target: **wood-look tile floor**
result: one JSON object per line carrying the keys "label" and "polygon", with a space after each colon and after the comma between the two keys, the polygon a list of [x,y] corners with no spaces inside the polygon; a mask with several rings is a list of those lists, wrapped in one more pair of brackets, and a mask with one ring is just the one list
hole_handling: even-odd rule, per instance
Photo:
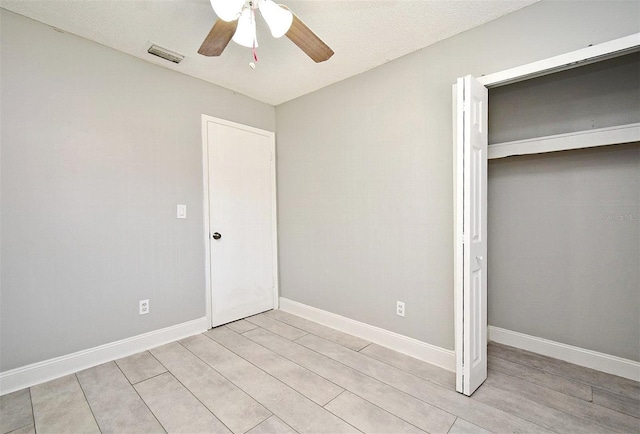
{"label": "wood-look tile floor", "polygon": [[280,311],[271,311],[214,329],[202,334],[0,397],[0,433],[150,433],[154,432],[211,433],[421,433],[549,432],[594,433],[622,432],[640,433],[640,384],[636,382],[506,346],[489,344],[489,377],[471,398],[455,393],[453,373],[346,334]]}

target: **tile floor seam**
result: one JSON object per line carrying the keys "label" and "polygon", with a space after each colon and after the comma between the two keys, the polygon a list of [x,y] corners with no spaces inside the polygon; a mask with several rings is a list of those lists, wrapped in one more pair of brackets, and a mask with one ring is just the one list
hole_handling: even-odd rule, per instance
{"label": "tile floor seam", "polygon": [[[594,385],[577,379],[553,372],[550,372],[525,363],[523,363],[495,355],[492,356],[511,363],[517,364],[524,367],[538,370],[547,374],[554,375],[563,379],[571,381],[588,386],[592,388],[594,387]],[[585,402],[591,402],[590,400]],[[531,384],[536,384],[535,382]],[[544,385],[540,387],[545,387]],[[563,392],[558,392],[561,393]]]}
{"label": "tile floor seam", "polygon": [[312,334],[314,333],[307,331],[309,330],[302,329],[298,327],[285,322],[271,316],[267,315],[267,317],[281,324],[297,329],[303,332],[305,332],[305,335],[299,337],[298,339],[308,334]]}
{"label": "tile floor seam", "polygon": [[[433,407],[450,415],[455,418],[458,416],[448,411],[443,409],[420,398],[416,397],[401,390],[392,385],[391,385],[369,375],[347,365],[339,361],[297,343],[287,340],[289,342],[294,343],[302,348],[313,352],[332,361],[340,364],[349,369],[353,370],[397,391],[397,392],[419,401],[429,406]],[[380,407],[367,399],[361,396],[356,392],[345,387],[337,384],[340,387],[361,398],[372,405]],[[397,414],[390,413],[407,423],[413,425],[413,424]],[[311,371],[328,381],[332,381],[317,372]],[[284,339],[287,339],[265,329],[262,329]],[[343,347],[351,351],[356,351]],[[387,410],[383,409],[383,410],[388,412]],[[421,427],[420,429],[424,431]]]}
{"label": "tile floor seam", "polygon": [[[271,316],[266,316],[269,318],[280,323],[300,330],[306,333],[305,335],[299,337],[291,341],[294,342],[306,336],[310,335],[318,337],[335,343],[353,351],[358,352],[372,344],[373,342],[367,340],[363,338],[358,338],[368,342],[368,344],[364,347],[359,350],[354,350],[339,343],[335,341],[328,339],[327,338],[316,334],[307,330],[301,329],[298,327],[285,322]],[[338,330],[328,326],[322,325],[324,324],[316,323],[322,326],[335,330],[340,333],[345,333]],[[264,329],[264,327],[258,325],[256,326]],[[357,337],[359,336],[351,335]],[[278,336],[285,337],[280,335]]]}
{"label": "tile floor seam", "polygon": [[324,409],[326,412],[333,416],[342,421],[347,425],[351,427],[357,432],[363,434],[367,434],[355,426],[341,417],[326,409],[323,408],[325,407],[320,406],[320,408]]}
{"label": "tile floor seam", "polygon": [[34,428],[34,432],[38,433],[37,432],[35,420],[35,414],[33,406],[33,402],[32,393],[31,387],[28,388],[29,396],[30,407],[31,409],[32,421]]}
{"label": "tile floor seam", "polygon": [[[256,426],[262,423],[271,417],[275,415],[271,410],[258,401],[251,395],[230,380],[221,373],[183,345],[179,341],[175,341],[172,343],[176,343],[199,360],[206,366],[230,384],[243,393],[269,412],[272,413],[258,423]],[[150,351],[149,352],[167,371],[164,373],[168,372],[181,384],[208,410],[232,433],[235,432],[226,424],[205,404],[185,385],[176,377],[170,369],[166,366]],[[206,337],[205,333],[199,333]],[[213,330],[213,328],[206,331]],[[245,433],[249,431],[248,429]]]}
{"label": "tile floor seam", "polygon": [[[496,348],[500,348],[507,353],[518,354],[522,356],[534,358],[535,357],[546,362],[555,363],[577,366],[579,372],[584,372],[584,370],[594,371],[596,373],[609,375],[613,377],[618,377],[625,380],[634,381],[632,380],[602,371],[584,366],[575,364],[562,359],[555,359],[552,357],[526,350],[516,347],[512,347],[518,350],[524,351],[522,353],[510,349],[508,345],[504,344],[497,344]],[[552,372],[521,361],[520,360],[516,361],[502,357],[493,354],[492,356],[495,357],[530,368],[536,369],[546,373],[560,377],[566,380],[568,380],[585,385],[602,389],[610,393],[617,393],[616,391],[606,388],[606,384],[602,383],[584,381],[581,379],[574,377],[568,376],[564,373]],[[629,397],[626,394],[621,396]]]}
{"label": "tile floor seam", "polygon": [[[295,432],[299,434],[299,431],[296,430],[287,423],[284,421],[282,421],[279,417],[278,420],[279,420],[285,425]],[[276,417],[278,416],[274,415],[272,416]]]}
{"label": "tile floor seam", "polygon": [[[372,379],[380,383],[392,388],[401,393],[410,397],[418,400],[428,405],[438,409],[442,411],[455,417],[457,416],[449,411],[441,408],[434,404],[432,404],[420,398],[403,391],[394,386],[376,378],[366,373],[345,364],[338,360],[334,359],[319,352],[311,348],[295,343],[305,349],[306,349],[335,362],[340,364],[349,369],[355,370],[355,371]],[[356,392],[349,390],[352,393],[356,394]],[[436,386],[443,387],[434,383],[433,383]],[[349,350],[358,353],[357,351],[351,350],[347,348]],[[363,356],[367,356],[364,353]],[[376,404],[370,403],[374,405]]]}
{"label": "tile floor seam", "polygon": [[[346,392],[350,393],[358,397],[364,401],[386,413],[390,414],[392,416],[397,418],[421,431],[426,431],[413,423],[402,418],[402,417],[391,412],[370,401],[366,398],[362,396],[355,392],[344,389],[346,390],[339,395],[339,396]],[[452,423],[447,432],[449,431],[459,416],[454,415],[456,419]],[[398,390],[400,389],[395,389]]]}
{"label": "tile floor seam", "polygon": [[[313,349],[295,342],[298,345],[336,362],[348,368],[353,369],[360,373],[381,383],[393,388],[399,392],[416,399],[426,404],[436,408],[457,418],[460,416],[440,407],[437,404],[428,402],[421,398],[401,390],[392,385],[350,366],[345,364],[340,361],[325,355]],[[499,410],[506,414],[537,426],[543,429],[548,429],[541,425],[506,411],[483,403],[483,404],[495,409]],[[406,372],[408,374],[428,382],[439,388],[449,391],[451,390],[439,384],[422,378],[410,372]],[[361,354],[363,356],[383,364],[389,367],[405,372],[405,371],[401,369],[372,357],[367,354]],[[359,351],[355,351],[336,343],[320,337],[319,338],[333,343],[355,353],[359,353]],[[455,424],[455,419],[454,421],[449,429]],[[486,430],[490,430],[488,428],[480,427]],[[356,392],[349,390],[352,393],[356,394]],[[405,420],[405,422],[410,423],[410,422]]]}
{"label": "tile floor seam", "polygon": [[168,372],[171,372],[167,369],[166,371],[158,374],[156,374],[142,380],[138,381],[134,383],[130,382],[131,385],[134,386],[148,380],[155,378]]}
{"label": "tile floor seam", "polygon": [[[317,373],[305,367],[283,355],[279,354],[274,351],[247,337],[244,337],[253,343],[270,352],[281,357],[286,360],[295,365],[323,379],[329,383],[334,385],[342,390],[336,397],[343,393],[346,389],[332,381]],[[211,338],[205,334],[204,335],[208,338],[226,348],[245,360],[244,358],[230,349]],[[257,325],[256,329],[261,329],[267,331],[269,331]],[[327,404],[322,405],[318,404],[322,407]],[[288,342],[294,342],[293,340]],[[293,388],[293,387],[286,385],[289,387]],[[310,400],[311,398],[306,397]],[[250,331],[254,331],[254,329]],[[334,397],[332,400],[336,398]],[[297,391],[300,393],[302,392]],[[314,402],[316,401],[311,400]],[[281,335],[276,335],[279,336]],[[285,384],[287,383],[282,383]],[[293,389],[296,390],[298,389]],[[305,396],[307,395],[302,395]]]}
{"label": "tile floor seam", "polygon": [[[198,355],[185,346],[179,341],[175,341],[180,345],[199,360],[219,375],[228,382],[248,396],[272,414],[259,423],[261,423],[268,419],[272,415],[277,415],[269,408],[261,402],[256,399],[256,398],[226,376],[217,370]],[[210,339],[205,333],[201,333],[201,335]]]}
{"label": "tile floor seam", "polygon": [[[151,377],[146,380],[142,380],[145,381],[150,380],[157,377],[161,375],[168,374],[172,376],[179,384],[187,390],[189,394],[195,398],[209,413],[221,423],[232,433],[235,432],[228,426],[203,402],[184,384],[167,368],[167,371],[152,377]],[[138,384],[143,381],[136,383]],[[141,399],[145,399],[141,397]],[[146,405],[146,400],[145,403]]]}
{"label": "tile floor seam", "polygon": [[[586,402],[596,406],[621,413],[614,409],[611,409],[607,407],[601,406],[593,402],[593,390],[594,388],[602,390],[608,393],[612,394],[626,398],[633,399],[610,390],[588,383],[583,382],[570,377],[566,377],[558,374],[549,372],[542,369],[529,366],[529,365],[518,363],[521,366],[532,368],[548,374],[555,375],[564,379],[570,380],[584,385],[588,386],[591,392],[591,400],[588,401],[575,396],[566,394],[562,392],[555,390],[554,391],[573,398],[580,399]],[[493,367],[491,368],[497,371],[504,375],[506,375],[515,378],[520,378]],[[540,387],[547,388],[546,386],[523,379],[520,379],[529,383]],[[513,363],[517,363],[507,359],[501,358],[502,360],[506,360]]]}
{"label": "tile floor seam", "polygon": [[[242,433],[242,434],[246,434],[247,433],[258,426],[263,423],[271,417],[276,416],[272,414],[273,415],[269,416],[265,419],[259,422]],[[232,433],[234,432],[232,431],[231,431]]]}
{"label": "tile floor seam", "polygon": [[[259,367],[252,362],[246,359],[242,356],[219,342],[203,333],[203,337],[204,336],[229,351],[249,364],[277,381],[290,388],[294,390],[298,393],[316,404],[318,404],[312,400],[308,397],[292,387],[285,383],[281,380],[277,378],[270,373]],[[239,387],[238,385],[235,386]]]}
{"label": "tile floor seam", "polygon": [[[602,427],[607,432],[626,432],[624,431],[616,431],[618,428],[602,425],[599,421],[599,419],[595,420],[591,420],[581,415],[571,413],[568,411],[558,407],[547,405],[549,404],[541,404],[550,409],[556,410],[574,417],[584,420],[588,422]],[[629,416],[617,411],[606,407],[600,406],[596,404],[582,400],[586,404],[583,406],[586,411],[590,407],[595,406],[605,411],[606,412],[610,411],[611,412],[617,413],[621,416]],[[559,392],[545,388],[534,383],[531,383],[526,380],[510,375],[502,373],[499,374],[514,378],[517,380],[528,383],[536,387],[540,387],[549,390],[556,393],[561,393]],[[526,399],[535,399],[524,395],[522,396]],[[493,386],[502,389],[502,388],[497,385]]]}
{"label": "tile floor seam", "polygon": [[[352,427],[357,431],[363,433],[351,424],[331,412],[327,410],[321,405],[311,399],[296,389],[290,386],[274,376],[260,368],[250,361],[241,356],[225,346],[206,335],[206,333],[202,333],[203,336],[207,338],[226,349],[228,351],[240,358],[254,367],[267,375],[293,391],[311,403],[326,411],[332,415],[336,417],[348,425]],[[270,411],[274,415],[281,419],[281,418],[264,404],[259,401],[255,397],[245,390],[238,385],[232,382],[233,384],[248,395]],[[213,369],[215,369],[210,365],[206,361],[202,360],[205,363]],[[260,325],[256,328],[262,328]],[[231,382],[228,378],[227,380]]]}
{"label": "tile floor seam", "polygon": [[35,431],[35,422],[31,423],[28,423],[24,425],[14,428],[9,431],[2,433],[3,434],[10,434],[14,432],[15,431],[17,431],[28,426],[33,425]]}
{"label": "tile floor seam", "polygon": [[[309,322],[311,322],[334,331],[338,333],[357,338],[367,343],[365,346],[357,350],[353,348],[347,347],[338,342],[319,335],[315,333],[300,328],[292,325],[270,315],[265,315],[274,320],[282,323],[291,327],[297,328],[307,333],[307,335],[312,335],[335,343],[353,351],[359,352],[375,342],[369,340],[349,333],[343,332],[339,330],[321,323],[313,321],[303,317],[298,317]],[[301,336],[295,340],[300,339],[305,336]],[[297,316],[298,315],[290,314],[289,315]]]}
{"label": "tile floor seam", "polygon": [[[372,341],[371,340],[368,344],[358,350],[357,351],[357,352],[361,352],[365,349],[375,343]],[[417,360],[419,360],[418,358]]]}
{"label": "tile floor seam", "polygon": [[[231,349],[227,347],[221,343],[203,333],[203,337],[204,336],[220,345],[253,366],[286,386],[290,388],[319,406],[323,409],[326,404],[322,405],[318,403],[293,387],[289,385],[253,363]],[[260,346],[270,352],[277,355],[303,369],[326,380],[326,381],[339,387],[342,391],[338,395],[344,392],[345,388],[336,384],[314,372],[277,353],[249,339],[252,342]],[[260,325],[256,328],[262,328]]]}
{"label": "tile floor seam", "polygon": [[[401,371],[414,376],[425,381],[443,388],[447,390],[455,390],[453,389],[449,389],[443,385],[432,380],[428,378],[423,377],[403,368],[398,367],[378,358],[371,355],[365,353],[361,353],[361,350],[354,352],[360,353],[365,356],[373,360],[384,364],[392,368],[397,369]],[[419,359],[415,359],[424,363],[429,363]],[[372,344],[375,342],[370,343],[367,347]],[[438,367],[440,366],[434,365],[434,366]],[[411,356],[406,355],[410,358]]]}
{"label": "tile floor seam", "polygon": [[640,400],[617,393],[618,392],[608,390],[602,387],[597,386],[593,385],[590,385],[591,390],[593,395],[593,390],[595,389],[600,391],[606,393],[620,397],[624,399],[628,399],[630,400],[637,401],[640,405]]}
{"label": "tile floor seam", "polygon": [[[102,430],[98,422],[93,409],[86,395],[86,393],[78,377],[77,372],[73,374],[83,394],[85,400],[95,422],[96,426],[98,429],[101,434]],[[35,421],[35,416],[34,419],[34,429],[37,432]]]}
{"label": "tile floor seam", "polygon": [[[591,391],[591,400],[585,400],[580,397],[563,392],[555,389],[551,389],[545,385],[522,378],[522,380],[534,385],[548,389],[556,391],[556,392],[572,398],[579,399],[585,402],[593,402],[593,386],[583,383],[576,381],[577,383],[582,384],[588,386]],[[498,367],[492,366],[491,370],[492,369],[504,375],[516,378],[521,378],[510,373],[505,370]],[[540,369],[536,368],[531,368],[537,370],[546,374],[555,375]],[[572,380],[568,378],[560,377],[566,380]],[[524,365],[518,365],[522,366],[528,367]],[[505,360],[504,358],[500,360]]]}
{"label": "tile floor seam", "polygon": [[[270,319],[285,326],[290,327],[305,333],[305,334],[295,339],[296,340],[301,338],[311,333],[298,327],[288,324],[270,316],[265,316],[265,317]],[[258,327],[265,329],[267,329],[261,325],[254,323],[249,320],[247,320]],[[248,318],[250,318],[265,314],[264,313],[264,312],[253,316]],[[294,341],[286,338],[285,339],[292,341]]]}
{"label": "tile floor seam", "polygon": [[[164,344],[157,347],[151,348],[148,350],[147,351],[153,359],[154,358],[166,371],[164,372],[170,372],[169,368],[162,363],[151,351],[152,349],[157,348],[168,344]],[[172,341],[175,342],[177,341]],[[157,374],[160,375],[162,374]]]}
{"label": "tile floor seam", "polygon": [[276,415],[274,414],[271,415],[264,420],[259,423],[253,427],[247,430],[244,434],[248,433],[264,422],[272,417],[276,417],[280,422],[290,428],[294,432],[299,434],[299,432],[293,428],[288,424]]}
{"label": "tile floor seam", "polygon": [[458,416],[457,415],[453,422],[451,426],[447,432],[447,434],[449,434],[451,430],[457,421],[460,417]]}
{"label": "tile floor seam", "polygon": [[[573,377],[568,377],[564,375],[554,372],[550,372],[535,366],[530,365],[509,359],[504,358],[494,354],[490,356],[498,359],[513,363],[517,365],[523,366],[526,368],[535,369],[546,374],[554,375],[563,379],[564,380],[572,381],[576,383],[591,387],[599,387],[589,383],[584,382]],[[610,393],[615,393],[614,391]],[[590,400],[586,402],[591,402]],[[541,386],[544,387],[546,386]]]}
{"label": "tile floor seam", "polygon": [[[346,391],[344,388],[342,392],[340,392],[340,393],[325,404],[321,407],[325,408],[332,402],[334,401],[345,393]],[[328,411],[330,411],[329,409]]]}
{"label": "tile floor seam", "polygon": [[114,363],[118,369],[125,378],[129,384],[141,401],[143,403],[150,413],[158,423],[165,433],[168,433],[167,429],[164,426],[160,421],[155,414],[151,409],[146,402],[142,397],[134,386],[130,384],[129,380],[128,379],[122,370],[114,360]]}
{"label": "tile floor seam", "polygon": [[217,327],[223,326],[227,326],[229,328],[233,330],[237,333],[242,334],[247,332],[253,330],[253,328],[251,329],[240,332],[236,330],[232,327],[229,325],[240,321],[244,321],[254,326],[254,328],[257,327],[255,324],[250,322],[243,318],[243,319],[238,320],[223,324],[219,326],[213,327],[208,329],[205,333],[210,331]]}
{"label": "tile floor seam", "polygon": [[[537,423],[534,419],[543,420],[535,414],[527,414],[523,416],[517,415],[516,416],[550,431],[561,434],[565,431],[557,431],[555,426],[552,424],[548,424],[545,422]],[[562,412],[571,418],[580,419],[584,424],[591,425],[596,425],[605,430],[611,430],[611,428],[605,427],[596,423],[571,414],[559,409],[547,406],[540,403],[536,403],[556,412]],[[515,414],[500,407],[496,407],[492,404],[488,404],[480,398],[470,397],[478,402],[482,402],[495,408],[500,409],[510,414],[514,415]],[[495,385],[486,385],[489,389],[493,388],[499,391],[504,391]],[[535,402],[535,400],[528,397],[518,397],[522,399]]]}
{"label": "tile floor seam", "polygon": [[[329,402],[333,401],[335,399],[346,391],[348,390],[344,388],[344,387],[337,384],[323,376],[305,367],[294,361],[283,355],[279,354],[255,341],[251,340],[254,344],[258,345],[266,350],[271,352],[279,356],[301,368],[315,375],[316,375],[329,383],[334,385],[343,390],[330,401]],[[324,408],[324,406],[328,405],[328,403],[327,403],[323,405],[317,404]],[[260,326],[256,327],[268,331]],[[297,393],[303,394],[295,389],[294,389]],[[241,356],[234,352],[238,357],[243,357]],[[226,347],[225,346],[229,351],[233,351]],[[292,388],[293,390],[293,387],[287,385],[287,386]],[[277,380],[281,382],[283,381],[279,380]],[[288,341],[291,342],[295,342],[293,341]],[[287,339],[285,338],[283,337],[283,339]],[[218,342],[216,341],[214,340],[214,342]],[[309,399],[311,398],[306,397]],[[314,402],[316,401],[311,400]],[[279,336],[281,335],[276,335]]]}
{"label": "tile floor seam", "polygon": [[[125,357],[125,358],[130,357],[134,355],[141,354],[146,352],[147,353],[159,363],[165,370],[166,371],[151,376],[142,380],[140,380],[136,382],[132,382],[126,374],[125,375],[125,376],[131,385],[133,386],[141,382],[158,376],[164,374],[162,373],[168,372],[168,369],[156,358],[153,355],[150,350],[158,347],[153,347],[138,353],[134,354],[130,356]],[[118,360],[123,360],[121,359],[118,359],[114,361],[124,375],[124,371],[118,362]],[[163,345],[158,345],[161,346]]]}
{"label": "tile floor seam", "polygon": [[[351,351],[355,353],[359,353],[365,348],[374,343],[375,342],[371,342],[360,350],[354,350],[350,348],[336,342],[310,332],[305,335],[298,338],[294,340],[290,340],[284,337],[261,326],[255,327],[264,330],[298,345],[302,348],[305,348],[314,352],[344,365],[351,369],[353,369],[378,381],[381,381],[376,378],[370,376],[354,368],[352,368],[336,360],[322,354],[297,342],[298,340],[303,338],[306,336],[311,335],[316,337],[333,343],[340,346],[345,349]],[[428,379],[423,378],[403,369],[396,367],[378,359],[363,353],[362,355],[376,361],[378,361],[392,368],[398,369],[408,374],[410,374],[440,387],[445,387]],[[281,356],[295,364],[302,367],[302,368],[314,373],[317,375],[321,375],[314,372],[290,359],[285,356],[281,355]],[[345,390],[345,388],[322,376],[321,377],[328,381]],[[274,352],[273,351],[252,340],[255,343],[270,351]],[[400,391],[400,390],[386,383],[382,383],[388,385],[388,386]],[[253,329],[244,333],[248,333],[256,329]]]}
{"label": "tile floor seam", "polygon": [[[563,413],[576,418],[580,419],[586,423],[591,423],[600,426],[605,430],[609,430],[610,431],[614,429],[611,427],[605,426],[597,422],[590,420],[578,415],[570,413],[561,408],[551,407],[545,404],[541,404],[541,405]],[[614,411],[616,410],[609,409],[605,407],[599,406],[591,402],[585,401],[588,405],[597,406],[604,409]],[[508,374],[502,373],[500,374],[505,375],[514,378],[519,378]],[[504,390],[494,384],[493,387],[502,390]],[[534,422],[531,422],[542,427],[542,428],[548,429]],[[534,383],[530,383],[539,387],[543,387],[545,386],[540,386]],[[519,379],[529,383],[527,380]],[[529,398],[525,396],[525,399],[531,399]],[[555,391],[559,394],[560,392]],[[616,412],[622,414],[624,413]]]}
{"label": "tile floor seam", "polygon": [[[294,432],[299,433],[299,432],[292,427],[287,423],[286,422],[281,420],[282,419],[278,418],[281,422],[294,431]],[[274,415],[272,416],[276,417],[278,416]]]}
{"label": "tile floor seam", "polygon": [[[595,398],[593,399],[598,401],[593,401],[593,404],[612,410],[625,415],[630,416],[639,420],[640,422],[640,400],[634,400],[634,410],[636,411],[631,412],[627,412],[627,410],[623,411],[603,404],[600,399]],[[623,401],[625,396],[622,396]],[[619,397],[622,395],[616,395]]]}

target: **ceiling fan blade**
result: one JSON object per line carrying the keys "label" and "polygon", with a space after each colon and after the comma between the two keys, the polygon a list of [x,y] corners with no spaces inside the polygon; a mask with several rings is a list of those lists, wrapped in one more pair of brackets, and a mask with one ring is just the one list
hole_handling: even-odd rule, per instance
{"label": "ceiling fan blade", "polygon": [[317,63],[325,61],[329,59],[334,54],[333,50],[329,47],[294,14],[293,15],[293,21],[291,26],[286,35],[288,38]]}
{"label": "ceiling fan blade", "polygon": [[205,56],[220,56],[232,38],[236,30],[238,24],[238,20],[228,22],[218,19],[203,42],[198,52],[198,53]]}

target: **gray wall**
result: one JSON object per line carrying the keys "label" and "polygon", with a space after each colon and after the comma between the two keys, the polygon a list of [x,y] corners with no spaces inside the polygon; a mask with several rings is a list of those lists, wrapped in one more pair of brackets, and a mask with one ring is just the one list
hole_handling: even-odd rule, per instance
{"label": "gray wall", "polygon": [[[1,281],[0,304],[1,371],[203,317],[205,312],[204,255],[202,206],[201,113],[275,131],[275,108],[212,85],[168,70],[2,10],[1,15],[1,212]],[[149,298],[151,314],[138,316],[138,300]],[[188,205],[188,219],[176,220],[176,207],[178,203]]]}
{"label": "gray wall", "polygon": [[489,145],[499,143],[531,138],[640,122],[640,52],[630,54],[561,72],[489,90]]}
{"label": "gray wall", "polygon": [[640,361],[640,143],[493,160],[489,162],[488,208],[488,251],[489,323],[498,327]]}
{"label": "gray wall", "polygon": [[[640,4],[636,2],[564,2],[544,1],[369,71],[277,107],[280,273],[282,295],[293,300],[374,325],[453,350],[453,213],[451,85],[458,76],[487,74],[620,37],[640,31]],[[406,318],[395,316],[395,300],[406,301]]]}

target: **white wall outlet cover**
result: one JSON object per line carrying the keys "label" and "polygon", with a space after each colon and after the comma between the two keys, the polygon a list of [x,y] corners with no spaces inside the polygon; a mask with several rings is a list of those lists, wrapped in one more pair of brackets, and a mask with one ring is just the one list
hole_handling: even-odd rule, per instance
{"label": "white wall outlet cover", "polygon": [[187,207],[186,205],[178,204],[177,207],[177,218],[186,218],[187,216]]}
{"label": "white wall outlet cover", "polygon": [[397,301],[397,315],[403,317],[405,316],[405,303],[400,301]]}
{"label": "white wall outlet cover", "polygon": [[139,303],[139,315],[141,315],[148,314],[150,311],[150,306],[148,298],[147,300],[140,300]]}

